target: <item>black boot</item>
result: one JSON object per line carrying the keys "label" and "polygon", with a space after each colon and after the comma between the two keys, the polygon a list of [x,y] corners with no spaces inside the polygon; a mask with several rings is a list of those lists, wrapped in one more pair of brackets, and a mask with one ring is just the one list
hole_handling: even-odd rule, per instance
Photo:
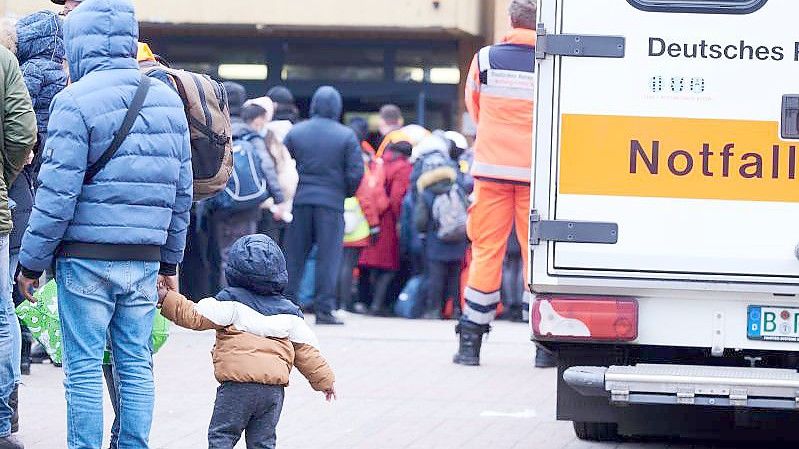
{"label": "black boot", "polygon": [[550,368],[557,367],[557,358],[555,354],[541,346],[537,346],[535,360],[535,368]]}
{"label": "black boot", "polygon": [[20,364],[21,374],[26,375],[30,375],[31,371],[31,353],[32,339],[29,332],[30,331],[26,332],[27,329],[24,329],[22,335],[22,340],[21,359]]}
{"label": "black boot", "polygon": [[36,364],[42,364],[46,360],[50,358],[44,349],[40,344],[38,344],[34,346],[33,345],[30,356],[31,360],[31,363]]}
{"label": "black boot", "polygon": [[423,314],[422,318],[426,320],[439,320],[442,318],[441,305],[437,303],[432,304],[428,303],[425,306],[425,311]]}
{"label": "black boot", "polygon": [[17,433],[19,429],[19,416],[18,403],[19,405],[18,396],[18,384],[12,392],[9,399],[9,404],[12,409],[11,429],[11,433]]}
{"label": "black boot", "polygon": [[469,366],[479,366],[480,351],[482,343],[483,335],[489,332],[490,328],[488,325],[479,325],[469,322],[460,322],[456,327],[456,331],[459,335],[459,349],[453,359],[453,363]]}
{"label": "black boot", "polygon": [[25,449],[24,445],[15,435],[10,435],[4,438],[0,438],[0,449]]}

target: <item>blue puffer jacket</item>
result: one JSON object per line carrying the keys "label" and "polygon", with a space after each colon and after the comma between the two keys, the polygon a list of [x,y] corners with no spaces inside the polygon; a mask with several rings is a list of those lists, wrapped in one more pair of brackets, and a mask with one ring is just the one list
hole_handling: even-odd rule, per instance
{"label": "blue puffer jacket", "polygon": [[69,15],[64,25],[67,58],[73,83],[56,96],[51,107],[51,117],[34,209],[21,251],[20,262],[29,273],[48,269],[60,243],[86,243],[101,247],[133,250],[138,254],[160,253],[161,264],[175,265],[182,260],[192,198],[192,174],[188,127],[182,102],[174,91],[159,81],[154,80],[142,110],[129,135],[116,154],[88,185],[83,185],[86,168],[101,158],[121,125],[141,78],[136,59],[138,27],[131,0],[86,0]]}
{"label": "blue puffer jacket", "polygon": [[353,196],[359,185],[364,173],[364,166],[361,154],[361,146],[353,130],[339,123],[342,110],[342,98],[338,91],[328,85],[319,88],[313,96],[310,111],[311,119],[294,126],[283,141],[296,162],[299,175],[299,183],[294,202],[295,206],[320,206],[344,212],[344,199]]}
{"label": "blue puffer jacket", "polygon": [[56,14],[48,11],[42,11],[23,17],[17,24],[17,54],[24,80],[29,92],[37,118],[38,129],[40,134],[46,133],[48,122],[50,105],[53,99],[67,84],[67,75],[63,66],[65,51],[61,21]]}

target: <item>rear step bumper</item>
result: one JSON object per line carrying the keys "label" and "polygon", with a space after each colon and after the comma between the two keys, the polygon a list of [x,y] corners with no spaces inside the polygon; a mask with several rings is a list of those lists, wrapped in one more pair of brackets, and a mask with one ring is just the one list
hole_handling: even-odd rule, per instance
{"label": "rear step bumper", "polygon": [[615,405],[636,404],[664,404],[799,410],[799,371],[787,369],[723,367],[703,366],[640,364],[633,366],[590,367],[570,367],[563,373],[563,381],[584,396],[605,396]]}

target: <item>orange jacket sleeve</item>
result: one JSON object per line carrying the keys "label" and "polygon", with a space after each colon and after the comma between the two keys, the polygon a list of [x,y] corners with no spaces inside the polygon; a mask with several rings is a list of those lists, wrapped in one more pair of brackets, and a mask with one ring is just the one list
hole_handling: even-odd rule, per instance
{"label": "orange jacket sleeve", "polygon": [[480,79],[480,70],[478,66],[478,57],[476,54],[472,61],[466,82],[465,99],[466,107],[475,124],[479,123],[480,101],[480,90],[481,86]]}
{"label": "orange jacket sleeve", "polygon": [[335,382],[335,376],[331,368],[318,349],[308,344],[293,343],[295,354],[294,365],[309,382],[314,390],[319,391],[325,391],[331,389]]}
{"label": "orange jacket sleeve", "polygon": [[216,329],[219,327],[196,311],[194,307],[195,304],[182,295],[176,292],[170,291],[164,299],[161,310],[162,315],[170,321],[182,327],[198,331]]}

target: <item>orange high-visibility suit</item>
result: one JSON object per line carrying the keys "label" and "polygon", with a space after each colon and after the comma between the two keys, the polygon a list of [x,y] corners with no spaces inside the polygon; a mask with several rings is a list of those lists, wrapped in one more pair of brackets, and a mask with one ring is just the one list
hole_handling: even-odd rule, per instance
{"label": "orange high-visibility suit", "polygon": [[[514,221],[524,260],[525,272],[529,273],[528,239],[529,225],[531,170],[533,146],[533,102],[535,90],[534,68],[536,31],[526,29],[513,29],[499,44],[483,48],[474,58],[467,81],[466,92],[466,106],[478,127],[472,173],[475,178],[475,201],[469,212],[468,233],[472,243],[472,256],[467,287],[464,294],[466,302],[462,320],[486,326],[495,318],[500,298],[502,269],[507,243]],[[531,294],[525,293],[525,302],[529,303]]]}

